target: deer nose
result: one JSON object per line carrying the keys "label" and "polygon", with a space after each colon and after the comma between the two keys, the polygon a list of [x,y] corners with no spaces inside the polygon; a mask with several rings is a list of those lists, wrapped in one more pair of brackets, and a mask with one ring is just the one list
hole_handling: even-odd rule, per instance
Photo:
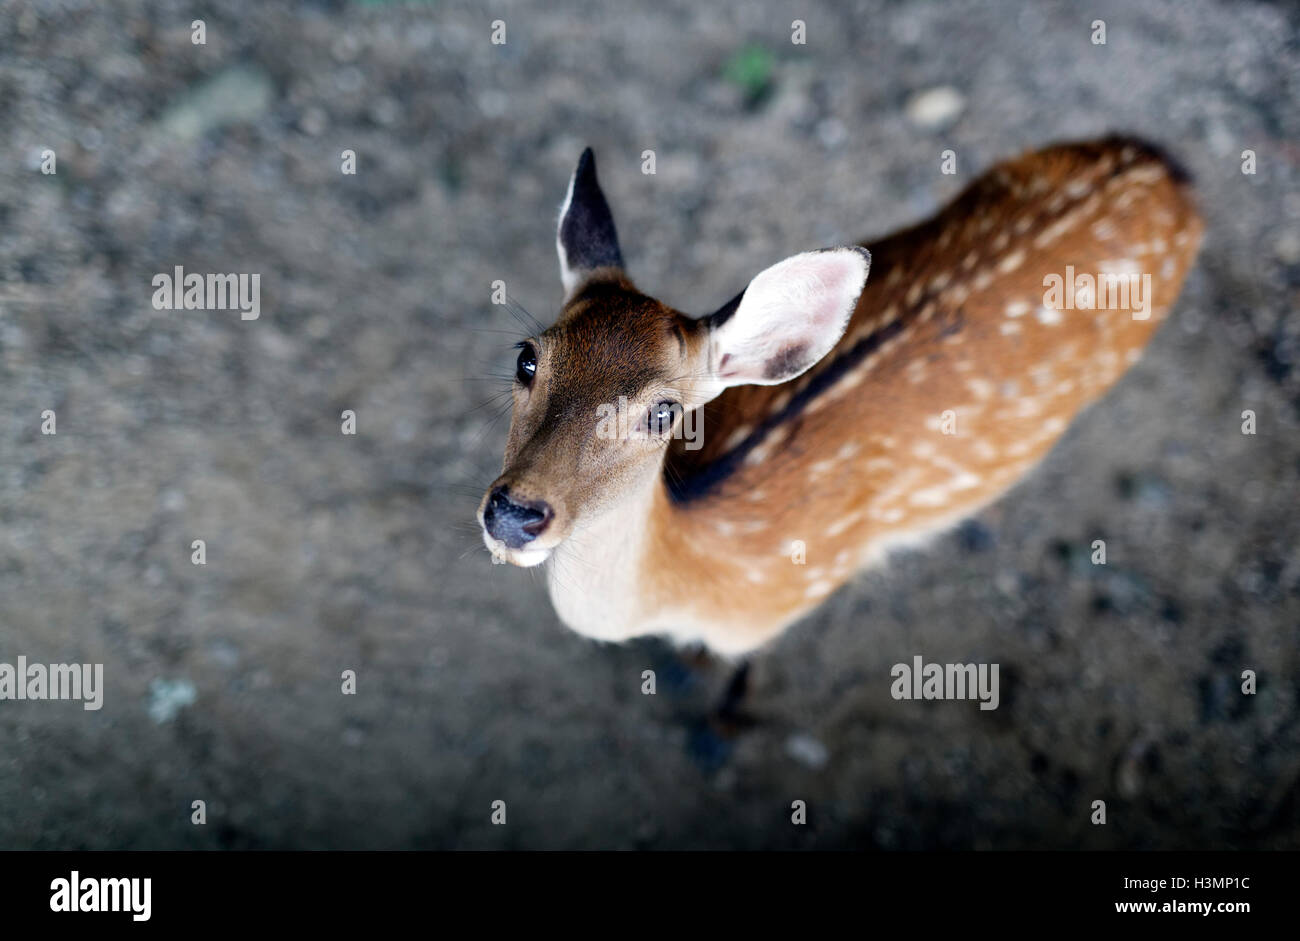
{"label": "deer nose", "polygon": [[483,522],[487,532],[510,548],[519,549],[536,538],[546,529],[554,515],[551,506],[543,501],[513,499],[504,485],[493,490],[484,509]]}

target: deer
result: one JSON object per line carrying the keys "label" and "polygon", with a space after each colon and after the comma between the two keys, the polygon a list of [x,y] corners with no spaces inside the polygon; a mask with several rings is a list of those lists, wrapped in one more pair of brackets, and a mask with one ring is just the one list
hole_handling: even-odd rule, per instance
{"label": "deer", "polygon": [[[1081,412],[1104,395],[1139,357],[1174,304],[1200,246],[1204,228],[1186,171],[1159,147],[1129,135],[1039,148],[991,167],[933,217],[880,240],[798,253],[761,271],[725,305],[704,317],[680,312],[641,292],[629,278],[590,147],[581,156],[560,210],[556,243],[564,300],[555,324],[519,343],[502,471],[483,495],[476,516],[493,557],[520,567],[547,565],[547,588],[558,618],[579,634],[611,643],[651,634],[745,662],[852,578],[900,548],[916,548],[995,501],[1039,463]],[[620,417],[620,433],[601,432],[612,410]],[[688,419],[700,430],[694,442],[679,432]]]}

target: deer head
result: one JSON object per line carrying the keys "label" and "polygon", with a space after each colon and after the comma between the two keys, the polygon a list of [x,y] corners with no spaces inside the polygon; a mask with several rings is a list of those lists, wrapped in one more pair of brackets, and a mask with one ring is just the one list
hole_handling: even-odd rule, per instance
{"label": "deer head", "polygon": [[560,211],[556,249],[566,298],[554,326],[520,343],[513,388],[513,412],[501,473],[482,498],[478,515],[490,551],[521,567],[539,564],[576,529],[642,495],[662,474],[667,445],[691,413],[733,385],[784,383],[809,369],[839,342],[862,292],[871,262],[868,250],[854,246],[797,254],[762,271],[730,303],[705,318],[690,317],[640,292],[626,275],[612,215],[597,180],[594,156],[589,148],[581,157]]}

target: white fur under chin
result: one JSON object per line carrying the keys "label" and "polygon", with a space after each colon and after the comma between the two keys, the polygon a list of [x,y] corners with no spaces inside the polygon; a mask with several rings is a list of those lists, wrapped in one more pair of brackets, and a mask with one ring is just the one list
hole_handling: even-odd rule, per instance
{"label": "white fur under chin", "polygon": [[520,567],[533,567],[541,564],[547,560],[551,554],[551,550],[547,549],[531,549],[527,550],[518,550],[514,552],[510,561],[514,564]]}
{"label": "white fur under chin", "polygon": [[512,550],[484,531],[483,536],[485,545],[494,558],[503,560],[519,567],[534,567],[546,561],[550,556],[552,550],[543,548]]}

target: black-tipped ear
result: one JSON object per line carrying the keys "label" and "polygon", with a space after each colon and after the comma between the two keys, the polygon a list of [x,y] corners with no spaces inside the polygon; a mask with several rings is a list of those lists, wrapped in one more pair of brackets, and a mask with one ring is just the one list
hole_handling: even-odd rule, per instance
{"label": "black-tipped ear", "polygon": [[591,270],[601,267],[624,267],[611,212],[597,180],[595,158],[590,147],[582,154],[569,186],[560,214],[557,233],[557,252],[566,296],[570,296]]}

